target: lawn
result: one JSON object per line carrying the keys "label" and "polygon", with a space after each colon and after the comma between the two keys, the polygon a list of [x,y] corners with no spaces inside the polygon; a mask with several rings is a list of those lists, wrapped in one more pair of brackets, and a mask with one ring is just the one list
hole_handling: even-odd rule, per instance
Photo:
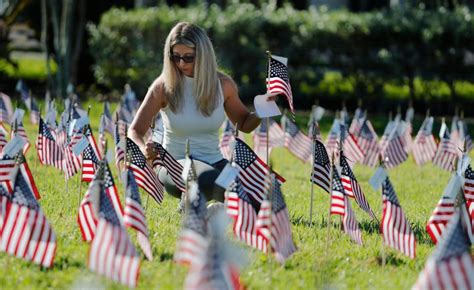
{"label": "lawn", "polygon": [[[339,217],[333,217],[329,232],[327,226],[329,196],[319,188],[314,187],[313,223],[309,223],[309,214],[311,186],[309,179],[312,165],[302,163],[282,147],[272,150],[271,160],[274,170],[287,179],[282,188],[290,214],[294,241],[298,250],[283,266],[278,264],[274,258],[241,244],[236,244],[245,250],[247,263],[241,271],[241,276],[248,289],[409,289],[413,285],[434,247],[425,230],[425,225],[450,178],[450,174],[429,164],[423,167],[416,166],[412,157],[400,166],[388,172],[402,206],[416,236],[416,257],[413,261],[392,249],[382,247],[382,239],[376,223],[371,221],[368,215],[352,203],[362,231],[363,246],[356,245],[341,231]],[[79,203],[87,188],[87,183],[80,186],[78,174],[70,180],[67,187],[62,173],[53,168],[41,166],[35,161],[37,157],[33,146],[26,155],[42,197],[40,203],[57,236],[58,248],[53,268],[46,270],[34,264],[0,253],[0,266],[5,272],[0,277],[1,289],[122,289],[123,287],[89,271],[87,267],[89,244],[83,242],[76,219]],[[182,217],[177,211],[178,200],[168,195],[160,206],[142,192],[142,201],[147,204],[146,212],[154,258],[153,262],[142,260],[138,285],[138,289],[177,289],[182,288],[187,268],[173,263],[172,259]],[[381,194],[370,187],[368,181],[376,169],[356,164],[354,171],[376,215],[380,221],[382,207]],[[96,138],[102,104],[90,102],[92,106],[91,117]],[[25,117],[25,124],[31,143],[36,138],[37,130]],[[112,163],[111,168],[123,201],[124,187],[118,180],[116,166]],[[331,118],[325,117],[321,125],[324,135],[330,126]],[[306,124],[307,113],[297,113],[299,124]],[[380,121],[375,123],[378,132],[382,131],[384,123]],[[386,265],[381,265],[382,256],[386,256]],[[417,131],[420,122],[419,118],[414,126]],[[136,235],[132,233],[132,240],[136,243]],[[251,136],[247,135],[247,141],[251,142]],[[114,144],[109,136],[109,144]]]}

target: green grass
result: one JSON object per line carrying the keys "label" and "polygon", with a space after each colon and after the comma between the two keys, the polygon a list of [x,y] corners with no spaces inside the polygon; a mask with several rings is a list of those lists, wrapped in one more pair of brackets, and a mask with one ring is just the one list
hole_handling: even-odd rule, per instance
{"label": "green grass", "polygon": [[[11,55],[11,59],[18,65],[15,67],[4,59],[0,59],[0,74],[3,73],[7,75],[8,77],[18,79],[25,79],[46,80],[47,76],[47,70],[45,57],[39,54],[27,53],[16,53]],[[57,66],[54,60],[50,60],[51,69],[53,74],[57,71]]]}
{"label": "green grass", "polygon": [[[434,248],[424,228],[429,217],[449,179],[449,174],[431,165],[417,168],[412,158],[398,167],[389,171],[390,178],[417,238],[416,259],[412,260],[392,249],[382,247],[377,225],[353,203],[357,218],[362,228],[363,246],[357,246],[341,231],[339,218],[333,216],[328,238],[327,221],[329,198],[320,188],[314,187],[313,225],[309,223],[309,213],[311,185],[309,181],[311,166],[300,162],[285,149],[279,148],[272,152],[271,159],[275,170],[285,177],[287,181],[282,187],[289,210],[294,240],[298,250],[282,267],[274,259],[244,245],[238,244],[247,254],[247,264],[241,271],[242,279],[249,289],[320,289],[324,288],[347,289],[409,289],[414,284],[428,257]],[[82,241],[76,219],[79,202],[79,177],[75,176],[69,182],[67,192],[63,175],[58,171],[52,168],[35,165],[36,153],[32,147],[26,155],[42,197],[40,203],[56,234],[58,244],[54,267],[47,270],[28,262],[0,253],[0,268],[4,271],[0,278],[0,289],[83,289],[87,288],[112,289],[122,289],[123,287],[87,270],[88,244]],[[187,269],[172,262],[176,239],[180,229],[181,215],[175,210],[179,201],[167,195],[162,205],[158,205],[149,198],[146,214],[150,231],[154,262],[142,260],[138,289],[180,289],[183,285]],[[367,182],[375,170],[356,164],[355,173],[379,221],[381,216],[381,193],[374,191]],[[101,103],[92,103],[91,119],[97,136],[98,117],[102,110]],[[36,138],[36,129],[24,118],[31,142]],[[117,186],[123,199],[123,185],[118,181],[116,167],[111,164]],[[330,125],[330,118],[325,118],[321,127],[326,130]],[[81,197],[86,192],[87,186],[84,182],[80,191]],[[381,266],[382,253],[387,259],[387,265]],[[136,242],[136,236],[132,233],[132,240]],[[144,194],[142,199],[145,204],[147,199]],[[299,123],[307,122],[302,118]],[[113,144],[109,135],[109,144]]]}

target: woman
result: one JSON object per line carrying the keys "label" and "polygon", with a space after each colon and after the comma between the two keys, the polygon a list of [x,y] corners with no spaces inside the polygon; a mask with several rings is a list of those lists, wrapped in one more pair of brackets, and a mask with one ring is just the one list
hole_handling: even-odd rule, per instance
{"label": "woman", "polygon": [[[259,124],[260,120],[253,112],[249,112],[239,98],[236,84],[230,77],[218,71],[215,54],[210,40],[203,29],[193,24],[183,22],[176,25],[170,32],[165,42],[162,73],[151,85],[130,127],[128,135],[142,150],[147,158],[152,159],[156,154],[153,150],[152,144],[145,144],[143,138],[157,112],[161,112],[164,126],[163,147],[177,159],[182,162],[185,157],[186,140],[189,139],[190,153],[194,160],[200,191],[204,193],[207,200],[214,199],[218,201],[224,201],[224,190],[214,187],[214,181],[227,163],[220,152],[218,131],[224,121],[226,115],[234,124],[238,124],[238,130],[248,133],[254,130]],[[175,185],[164,168],[159,171],[159,179],[165,184],[165,188],[168,193],[176,197],[181,197],[181,193]]]}

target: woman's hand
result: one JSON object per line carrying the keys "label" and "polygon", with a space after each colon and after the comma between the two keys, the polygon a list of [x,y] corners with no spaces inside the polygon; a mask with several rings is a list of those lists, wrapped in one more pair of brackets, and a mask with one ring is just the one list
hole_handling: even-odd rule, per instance
{"label": "woman's hand", "polygon": [[267,94],[267,101],[276,101],[277,98],[280,93],[270,93],[272,94]]}
{"label": "woman's hand", "polygon": [[152,160],[156,158],[157,154],[157,152],[154,147],[153,142],[147,142],[144,148],[142,148],[142,151],[145,156],[146,159],[148,160]]}

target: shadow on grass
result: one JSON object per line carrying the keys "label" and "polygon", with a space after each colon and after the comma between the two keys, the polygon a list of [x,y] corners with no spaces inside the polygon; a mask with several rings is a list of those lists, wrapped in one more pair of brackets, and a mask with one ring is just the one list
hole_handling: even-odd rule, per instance
{"label": "shadow on grass", "polygon": [[[396,266],[405,265],[406,263],[407,262],[403,259],[399,257],[394,253],[388,252],[387,254],[387,252],[383,255],[385,255],[385,265],[389,265]],[[382,255],[379,253],[377,256],[377,262],[379,266],[382,266],[384,262],[383,259]]]}
{"label": "shadow on grass", "polygon": [[173,255],[172,253],[164,252],[166,253],[161,253],[159,256],[159,261],[161,262],[171,260],[173,259]]}
{"label": "shadow on grass", "polygon": [[[68,257],[60,256],[62,257],[57,257],[54,261],[53,268],[52,266],[51,270],[63,270],[69,268],[85,268],[86,266],[85,261],[80,261],[71,259]],[[45,271],[50,269],[42,267],[42,271],[44,269]]]}
{"label": "shadow on grass", "polygon": [[[433,244],[424,226],[420,224],[411,223],[411,228],[413,233],[414,233],[416,241],[418,244],[422,244],[433,245]],[[371,220],[372,221],[363,220],[365,221],[359,222],[360,229],[370,234],[379,234],[380,232],[380,228],[379,223],[376,222]]]}

